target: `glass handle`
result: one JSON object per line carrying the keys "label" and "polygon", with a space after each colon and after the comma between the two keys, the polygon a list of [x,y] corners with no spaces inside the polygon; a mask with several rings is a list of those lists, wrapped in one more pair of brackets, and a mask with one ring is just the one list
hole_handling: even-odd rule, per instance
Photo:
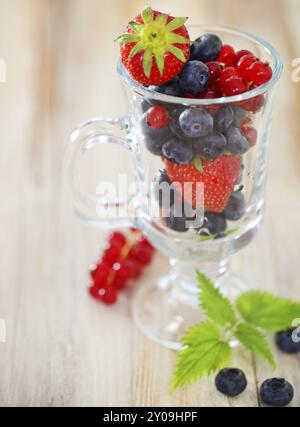
{"label": "glass handle", "polygon": [[[97,145],[102,144],[115,144],[130,151],[132,150],[125,134],[128,121],[126,117],[118,119],[105,119],[99,118],[93,119],[83,124],[71,134],[65,157],[65,173],[71,193],[75,212],[80,218],[96,227],[103,228],[129,227],[135,225],[134,215],[128,211],[128,207],[131,206],[131,201],[134,197],[133,195],[126,200],[113,199],[113,201],[105,200],[101,197],[83,192],[80,187],[80,176],[79,167],[80,161],[86,152]],[[126,212],[126,215],[110,217],[106,215],[99,214],[99,212],[107,212],[110,210],[117,212]]]}

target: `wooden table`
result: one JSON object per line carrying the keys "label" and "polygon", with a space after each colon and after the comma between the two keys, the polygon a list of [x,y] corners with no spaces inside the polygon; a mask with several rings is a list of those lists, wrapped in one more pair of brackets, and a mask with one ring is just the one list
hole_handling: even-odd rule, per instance
{"label": "wooden table", "polygon": [[[116,306],[108,308],[91,300],[86,292],[87,266],[100,252],[106,234],[81,224],[73,215],[63,187],[62,162],[64,148],[70,132],[79,122],[91,116],[120,114],[125,110],[115,67],[118,50],[113,40],[123,29],[125,22],[143,7],[144,1],[125,0],[0,0],[0,55],[7,63],[7,83],[0,83],[0,121],[1,125],[0,186],[1,202],[0,317],[6,321],[7,342],[0,344],[0,405],[75,405],[126,406],[145,405],[196,406],[258,406],[257,388],[262,380],[275,374],[267,366],[247,352],[237,354],[233,363],[244,368],[249,380],[248,391],[235,400],[228,399],[215,391],[212,379],[205,379],[170,396],[167,391],[175,354],[147,340],[136,330],[129,316],[129,298],[124,294]],[[185,1],[153,1],[153,7],[173,12],[176,16],[189,15],[192,23],[215,23],[250,31],[267,39],[281,50],[285,63],[285,70],[277,92],[271,142],[267,213],[264,228],[252,245],[237,255],[233,261],[235,269],[242,272],[254,286],[273,290],[288,297],[300,298],[299,274],[300,206],[299,188],[300,184],[300,83],[292,82],[290,65],[293,58],[300,55],[299,28],[300,4],[299,0],[222,0],[189,0]],[[300,357],[288,356],[277,352],[278,367],[275,373],[291,381],[295,387],[294,407],[300,405]],[[126,171],[124,164],[128,154],[117,151],[110,154],[109,165],[100,170],[104,177],[119,169]],[[161,256],[147,272],[148,278],[168,263]]]}

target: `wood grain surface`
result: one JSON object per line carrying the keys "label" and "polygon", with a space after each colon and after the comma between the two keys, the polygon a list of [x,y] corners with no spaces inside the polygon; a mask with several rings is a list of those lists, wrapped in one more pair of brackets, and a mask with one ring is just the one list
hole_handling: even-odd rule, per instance
{"label": "wood grain surface", "polygon": [[[65,145],[71,130],[88,117],[100,115],[114,116],[125,111],[115,66],[119,50],[112,40],[123,30],[125,22],[144,6],[144,0],[0,0],[0,57],[5,60],[7,68],[7,83],[0,83],[0,225],[0,317],[6,321],[6,343],[0,343],[0,405],[5,406],[69,406],[73,405],[124,406],[260,406],[257,390],[261,381],[275,374],[271,369],[248,352],[239,351],[233,363],[245,369],[249,382],[248,390],[236,399],[229,399],[216,392],[212,378],[206,379],[178,391],[171,396],[167,392],[175,354],[151,342],[140,334],[134,326],[129,314],[129,296],[124,293],[115,307],[107,308],[91,300],[86,291],[88,265],[100,253],[106,233],[81,224],[73,215],[63,184],[62,163]],[[300,299],[299,269],[300,213],[300,84],[292,81],[291,59],[300,56],[300,2],[296,0],[176,0],[160,1],[151,2],[153,7],[181,16],[189,15],[191,23],[226,25],[255,33],[269,40],[283,54],[285,69],[277,92],[270,148],[267,211],[264,227],[252,244],[233,258],[233,266],[256,287],[266,288],[286,296]],[[295,398],[290,406],[300,406],[300,356],[290,356],[277,352],[278,367],[275,373],[288,379],[295,387]],[[106,178],[118,170],[130,171],[127,153],[108,150],[105,154],[111,158],[96,173]],[[158,256],[140,284],[167,266],[167,259]]]}

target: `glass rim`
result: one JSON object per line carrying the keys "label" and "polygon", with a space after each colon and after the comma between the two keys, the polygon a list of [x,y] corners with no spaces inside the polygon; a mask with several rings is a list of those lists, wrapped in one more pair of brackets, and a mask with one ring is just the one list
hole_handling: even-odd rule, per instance
{"label": "glass rim", "polygon": [[222,31],[234,35],[243,37],[263,47],[266,52],[272,57],[274,64],[272,78],[266,83],[256,88],[239,95],[208,99],[200,99],[176,97],[159,93],[160,92],[150,91],[147,88],[136,82],[132,79],[123,65],[120,58],[117,67],[118,72],[123,82],[134,91],[145,98],[148,98],[168,103],[181,104],[195,106],[225,104],[243,101],[250,99],[265,93],[271,89],[278,81],[281,75],[283,67],[283,63],[282,58],[278,51],[268,42],[264,39],[247,32],[241,31],[227,27],[203,25],[191,25],[187,28],[197,28],[212,32],[213,31]]}

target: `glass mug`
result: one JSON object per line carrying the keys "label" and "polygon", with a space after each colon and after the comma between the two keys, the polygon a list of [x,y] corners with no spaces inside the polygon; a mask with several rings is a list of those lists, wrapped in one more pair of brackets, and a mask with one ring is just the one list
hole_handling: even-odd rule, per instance
{"label": "glass mug", "polygon": [[[197,297],[196,270],[201,271],[210,276],[225,294],[233,295],[245,286],[241,280],[229,274],[227,267],[229,257],[249,243],[254,237],[262,222],[264,207],[264,197],[267,167],[267,148],[271,119],[273,90],[282,73],[282,61],[276,50],[264,40],[248,34],[225,28],[194,26],[189,28],[192,39],[206,32],[218,34],[224,42],[232,45],[237,49],[248,49],[261,59],[268,61],[274,71],[269,83],[237,96],[212,99],[200,99],[178,98],[152,91],[135,83],[129,76],[120,62],[118,71],[126,96],[128,111],[127,117],[112,120],[98,119],[90,120],[73,132],[67,151],[67,170],[76,213],[85,221],[95,226],[106,228],[127,226],[140,228],[155,247],[170,258],[171,269],[169,274],[140,287],[133,300],[132,307],[133,317],[138,327],[150,338],[169,348],[180,349],[180,339],[187,327],[201,318]],[[158,171],[168,164],[173,170],[175,165],[164,159],[161,149],[166,140],[177,138],[197,152],[196,140],[187,138],[178,124],[180,115],[186,109],[200,109],[209,113],[216,124],[216,114],[228,107],[235,127],[248,131],[247,147],[238,152],[222,153],[218,158],[211,160],[204,159],[202,167],[195,173],[206,174],[216,181],[228,179],[227,204],[238,203],[238,215],[231,211],[224,216],[224,212],[210,212],[205,205],[205,181],[204,186],[204,203],[201,220],[202,227],[191,227],[186,230],[174,225],[174,210],[170,201],[166,215],[159,197],[154,197],[155,203],[160,204],[156,216],[148,203],[155,190],[157,195]],[[96,195],[86,194],[80,189],[79,166],[82,156],[91,148],[99,144],[116,144],[131,151],[133,158],[136,193],[127,200],[104,201]],[[171,118],[167,134],[158,133],[154,136],[145,129],[145,111],[154,105],[165,106]],[[129,214],[118,218],[100,218],[98,210],[125,207],[129,207]],[[179,180],[183,176],[186,165],[176,165]],[[181,203],[184,191],[176,187]],[[228,130],[223,129],[224,136]]]}

